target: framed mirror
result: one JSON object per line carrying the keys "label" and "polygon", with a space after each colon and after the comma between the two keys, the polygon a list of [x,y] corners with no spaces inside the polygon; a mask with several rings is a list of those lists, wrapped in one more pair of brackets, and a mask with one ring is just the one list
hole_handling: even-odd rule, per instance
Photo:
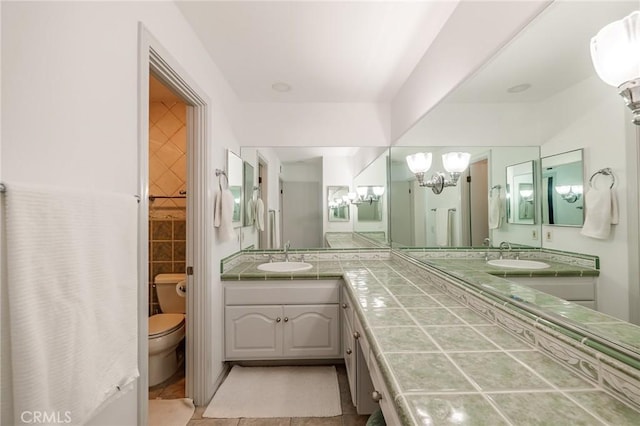
{"label": "framed mirror", "polygon": [[583,200],[584,178],[583,149],[576,150],[541,158],[542,180],[542,215],[543,223],[549,225],[582,227],[584,220],[584,207]]}
{"label": "framed mirror", "polygon": [[254,167],[246,161],[243,162],[243,186],[242,197],[244,210],[245,214],[243,216],[243,226],[249,226],[253,225],[254,221],[253,191],[254,185]]}
{"label": "framed mirror", "polygon": [[348,222],[350,219],[350,208],[351,204],[349,200],[349,186],[327,186],[328,221],[333,222]]}
{"label": "framed mirror", "polygon": [[514,224],[534,224],[536,221],[535,208],[536,204],[535,200],[536,198],[534,170],[534,161],[529,161],[512,165],[506,167],[506,201],[507,199],[506,212],[507,222]]}
{"label": "framed mirror", "polygon": [[243,163],[241,158],[230,150],[227,150],[227,176],[229,189],[233,195],[234,201],[233,220],[234,227],[238,227],[242,225],[242,213],[243,211],[242,206],[243,170]]}

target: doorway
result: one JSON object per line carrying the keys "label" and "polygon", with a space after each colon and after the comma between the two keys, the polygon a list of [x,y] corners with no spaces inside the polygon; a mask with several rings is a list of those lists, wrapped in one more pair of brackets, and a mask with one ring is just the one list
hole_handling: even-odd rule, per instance
{"label": "doorway", "polygon": [[488,208],[488,194],[489,188],[488,184],[489,180],[488,173],[488,158],[484,157],[471,162],[468,169],[461,177],[460,181],[462,185],[462,217],[461,242],[463,246],[482,246],[485,239],[489,237]]}
{"label": "doorway", "polygon": [[[187,207],[187,135],[186,103],[151,73],[149,79],[149,165],[148,180],[149,196],[149,312],[150,322],[168,317],[156,315],[172,313],[183,313],[187,316],[184,292],[175,292],[158,291],[159,282],[155,277],[174,275],[176,282],[167,285],[175,287],[186,272],[186,248],[189,242],[187,235],[188,216]],[[166,372],[151,368],[149,378],[149,399],[171,399],[185,396],[185,343],[183,339],[170,357],[175,357],[175,366],[167,367]]]}
{"label": "doorway", "polygon": [[211,377],[212,365],[208,362],[209,354],[207,348],[213,347],[211,287],[205,284],[212,275],[211,250],[213,235],[212,207],[209,198],[208,177],[214,174],[209,160],[208,133],[209,112],[208,108],[209,100],[143,25],[139,24],[138,126],[139,178],[140,205],[138,222],[139,236],[138,262],[139,266],[138,321],[138,362],[140,373],[140,383],[137,387],[138,424],[148,424],[148,345],[149,279],[149,268],[141,265],[149,265],[149,194],[150,187],[149,176],[149,128],[150,108],[149,84],[151,75],[185,103],[186,163],[186,217],[185,222],[186,234],[184,243],[186,280],[186,307],[187,313],[185,345],[185,395],[199,405],[206,403],[216,379]]}

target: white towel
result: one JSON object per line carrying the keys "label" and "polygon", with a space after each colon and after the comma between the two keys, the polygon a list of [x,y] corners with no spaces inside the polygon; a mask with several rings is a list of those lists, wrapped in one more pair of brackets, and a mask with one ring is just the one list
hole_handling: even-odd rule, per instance
{"label": "white towel", "polygon": [[255,214],[256,220],[255,224],[258,231],[263,231],[264,229],[264,204],[263,202],[259,197],[256,201],[255,208],[256,212]]}
{"label": "white towel", "polygon": [[255,203],[252,198],[247,201],[246,212],[246,216],[248,225],[254,224],[255,220]]}
{"label": "white towel", "polygon": [[582,229],[580,233],[585,236],[598,239],[605,239],[609,237],[612,224],[617,224],[619,219],[618,214],[617,197],[614,190],[609,188],[591,188],[585,195],[585,220]]}
{"label": "white towel", "polygon": [[219,232],[218,234],[221,242],[224,242],[232,240],[236,238],[236,234],[233,225],[234,196],[230,190],[219,187],[214,196],[214,227],[218,228]]}
{"label": "white towel", "polygon": [[446,246],[450,245],[450,235],[451,231],[449,217],[449,208],[436,208],[436,242],[438,246]]}
{"label": "white towel", "polygon": [[496,190],[492,190],[489,199],[489,229],[497,229],[501,227],[504,219],[505,211],[505,201],[502,189],[498,189]]}
{"label": "white towel", "polygon": [[62,419],[70,418],[72,424],[84,424],[111,398],[122,393],[118,388],[130,387],[138,376],[137,280],[137,204],[133,195],[77,191],[19,185],[8,183],[6,195],[7,258],[9,318],[15,424],[21,424],[20,415],[24,412],[60,413]]}

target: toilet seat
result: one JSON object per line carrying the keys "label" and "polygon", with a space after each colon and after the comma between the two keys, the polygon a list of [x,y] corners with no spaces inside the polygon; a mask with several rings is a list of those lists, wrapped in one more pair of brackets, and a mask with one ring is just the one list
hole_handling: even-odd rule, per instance
{"label": "toilet seat", "polygon": [[149,329],[148,334],[148,338],[158,338],[169,334],[179,329],[184,325],[185,315],[183,314],[169,313],[171,314],[157,314],[149,317],[148,324]]}

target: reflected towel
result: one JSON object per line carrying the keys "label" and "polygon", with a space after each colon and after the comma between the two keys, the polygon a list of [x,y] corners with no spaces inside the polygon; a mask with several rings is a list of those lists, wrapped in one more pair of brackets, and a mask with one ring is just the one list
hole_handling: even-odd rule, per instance
{"label": "reflected towel", "polygon": [[137,315],[138,269],[137,265],[138,205],[133,195],[7,184],[6,207],[7,280],[9,312],[10,342],[2,342],[10,345],[15,424],[23,424],[19,416],[24,412],[61,413],[70,412],[74,424],[84,424],[106,403],[132,385],[138,376],[138,322]]}
{"label": "reflected towel", "polygon": [[450,239],[451,231],[451,222],[449,219],[449,208],[436,208],[436,244],[439,246],[447,246],[451,243]]}
{"label": "reflected towel", "polygon": [[255,224],[258,231],[263,231],[264,229],[264,205],[263,201],[259,198],[256,200],[256,204],[255,208],[256,212],[255,214],[256,220]]}
{"label": "reflected towel", "polygon": [[598,239],[605,239],[609,237],[612,224],[617,224],[619,219],[618,214],[617,197],[614,190],[609,188],[591,188],[585,195],[585,220],[582,229],[580,233],[585,236]]}
{"label": "reflected towel", "polygon": [[505,201],[502,189],[498,189],[497,191],[492,190],[489,199],[489,229],[497,229],[501,227],[504,219],[505,213]]}
{"label": "reflected towel", "polygon": [[218,234],[221,242],[225,242],[235,239],[236,235],[233,226],[234,197],[232,193],[229,189],[225,189],[219,188],[219,189],[214,196],[214,227],[218,228],[219,232]]}

